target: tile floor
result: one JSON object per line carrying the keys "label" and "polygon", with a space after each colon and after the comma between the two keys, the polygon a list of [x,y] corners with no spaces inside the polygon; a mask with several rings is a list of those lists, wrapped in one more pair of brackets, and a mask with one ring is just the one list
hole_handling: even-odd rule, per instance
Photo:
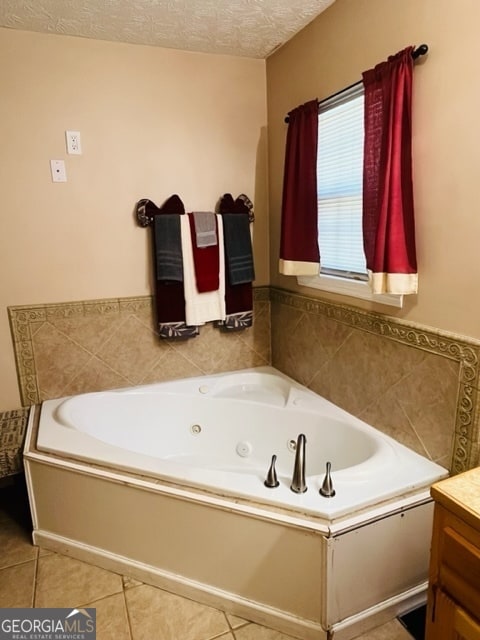
{"label": "tile floor", "polygon": [[[95,607],[97,611],[97,640],[291,640],[288,636],[215,609],[134,580],[55,553],[32,546],[30,532],[31,527],[24,485],[18,481],[13,485],[0,487],[0,607]],[[411,640],[411,636],[396,619],[360,637],[356,640]]]}

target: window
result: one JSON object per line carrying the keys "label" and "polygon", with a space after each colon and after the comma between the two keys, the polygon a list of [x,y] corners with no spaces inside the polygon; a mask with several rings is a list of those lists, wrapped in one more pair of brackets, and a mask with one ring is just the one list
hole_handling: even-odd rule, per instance
{"label": "window", "polygon": [[318,118],[319,125],[317,167],[318,213],[319,243],[321,262],[320,276],[298,276],[299,284],[356,297],[375,300],[383,303],[402,307],[402,295],[374,295],[370,292],[363,246],[362,217],[363,157],[364,129],[364,92],[362,83],[358,83],[351,88],[321,103]]}

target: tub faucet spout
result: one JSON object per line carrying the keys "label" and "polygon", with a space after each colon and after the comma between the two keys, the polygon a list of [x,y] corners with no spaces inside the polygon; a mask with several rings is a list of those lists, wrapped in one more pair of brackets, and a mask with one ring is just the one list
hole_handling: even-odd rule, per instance
{"label": "tub faucet spout", "polygon": [[306,437],[304,434],[299,434],[297,441],[294,467],[291,486],[290,487],[293,492],[298,493],[303,493],[307,491],[307,487],[305,479],[305,459]]}

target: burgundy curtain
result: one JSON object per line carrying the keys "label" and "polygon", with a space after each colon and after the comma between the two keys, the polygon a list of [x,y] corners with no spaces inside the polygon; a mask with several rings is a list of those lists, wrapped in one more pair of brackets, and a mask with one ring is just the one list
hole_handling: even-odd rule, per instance
{"label": "burgundy curtain", "polygon": [[319,273],[318,222],[316,169],[318,133],[318,101],[314,99],[289,112],[289,124],[287,134],[282,205],[281,232],[279,272],[286,275],[315,275]]}
{"label": "burgundy curtain", "polygon": [[412,47],[408,47],[374,68],[363,73],[365,92],[365,127],[363,201],[363,226],[364,246],[370,283],[374,293],[416,294],[418,281],[416,258],[412,177],[411,140],[412,127],[411,116],[412,83],[413,71]]}

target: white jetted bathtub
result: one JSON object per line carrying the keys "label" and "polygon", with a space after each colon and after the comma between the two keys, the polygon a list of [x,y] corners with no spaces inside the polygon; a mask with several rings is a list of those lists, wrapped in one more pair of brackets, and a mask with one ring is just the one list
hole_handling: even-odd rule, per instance
{"label": "white jetted bathtub", "polygon": [[[429,485],[447,475],[446,470],[403,446],[270,367],[51,400],[32,411],[25,450],[25,461],[36,543],[196,599],[305,639],[349,638],[420,603],[425,598],[432,516]],[[294,493],[291,488],[299,434],[305,434],[305,493]],[[327,462],[331,462],[331,482],[335,496],[321,496]],[[274,454],[278,487],[264,485]]]}

